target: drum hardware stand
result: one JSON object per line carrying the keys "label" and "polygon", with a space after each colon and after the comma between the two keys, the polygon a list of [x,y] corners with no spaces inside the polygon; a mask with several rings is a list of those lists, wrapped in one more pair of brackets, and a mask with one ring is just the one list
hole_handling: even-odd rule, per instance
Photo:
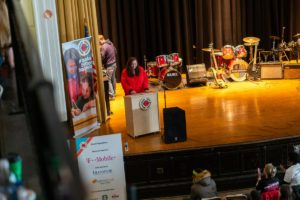
{"label": "drum hardware stand", "polygon": [[[250,80],[249,75],[250,74],[252,74],[254,80],[258,80],[259,79],[258,76],[259,66],[257,66],[257,51],[259,43],[259,41],[258,39],[255,43],[251,43],[250,46],[250,58],[248,70],[248,80]],[[254,59],[253,56],[253,45],[254,47]]]}
{"label": "drum hardware stand", "polygon": [[149,70],[147,66],[147,59],[145,54],[144,57],[144,63],[145,69]]}
{"label": "drum hardware stand", "polygon": [[[284,58],[288,59],[286,60],[289,61],[289,59],[285,51],[286,45],[284,41],[284,31],[285,27],[282,27],[281,43],[280,47],[282,47],[282,49],[279,49],[279,54],[281,52],[285,55],[281,56],[281,60],[278,61],[282,62],[282,58],[286,57]],[[276,56],[274,55],[273,55],[274,57]]]}

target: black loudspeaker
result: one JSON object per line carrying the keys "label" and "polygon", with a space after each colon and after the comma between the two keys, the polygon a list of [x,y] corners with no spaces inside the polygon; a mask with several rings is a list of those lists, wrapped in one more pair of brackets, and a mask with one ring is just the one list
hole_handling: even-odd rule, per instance
{"label": "black loudspeaker", "polygon": [[173,107],[169,108],[165,108],[163,109],[164,127],[164,142],[167,143],[173,143],[177,142],[186,141],[187,137],[186,136],[186,126],[185,111],[177,107]]}
{"label": "black loudspeaker", "polygon": [[187,74],[186,72],[187,78],[187,83],[188,85],[203,84],[205,85],[207,81],[206,69],[205,64],[196,64],[192,65],[187,65]]}

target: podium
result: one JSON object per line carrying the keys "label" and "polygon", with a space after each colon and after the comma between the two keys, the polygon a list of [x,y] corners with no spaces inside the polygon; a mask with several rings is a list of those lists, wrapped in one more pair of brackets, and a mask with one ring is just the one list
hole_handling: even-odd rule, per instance
{"label": "podium", "polygon": [[128,134],[133,137],[139,136],[155,132],[159,132],[160,130],[158,95],[157,93],[141,93],[133,95],[128,95],[124,97],[125,110],[126,122],[126,129]]}

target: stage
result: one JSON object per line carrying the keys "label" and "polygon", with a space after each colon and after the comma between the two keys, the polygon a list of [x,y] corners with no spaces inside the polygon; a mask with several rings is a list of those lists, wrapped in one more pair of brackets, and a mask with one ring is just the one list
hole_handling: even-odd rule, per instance
{"label": "stage", "polygon": [[166,90],[166,101],[167,107],[179,107],[185,111],[186,117],[187,140],[183,142],[165,144],[162,139],[164,123],[162,113],[164,106],[164,91],[158,86],[152,86],[151,89],[159,93],[159,105],[161,132],[133,138],[126,133],[125,111],[123,98],[124,94],[119,83],[115,101],[110,101],[111,109],[113,113],[108,121],[102,125],[97,134],[102,135],[116,133],[122,133],[122,144],[128,143],[128,152],[123,147],[126,179],[127,186],[136,185],[139,198],[146,198],[189,194],[190,190],[192,172],[196,167],[210,170],[218,186],[218,191],[254,187],[256,179],[257,167],[263,168],[266,163],[272,162],[275,166],[287,165],[287,153],[296,146],[300,146],[300,94],[300,79],[282,79],[280,80],[269,80],[234,82],[228,82],[228,88],[220,89],[209,86],[193,87],[184,87],[174,90]]}
{"label": "stage", "polygon": [[179,107],[185,110],[186,117],[187,141],[165,145],[162,139],[163,129],[163,120],[162,111],[165,105],[164,98],[164,93],[159,86],[154,86],[150,88],[154,91],[158,91],[159,97],[160,122],[162,131],[159,133],[154,133],[134,138],[126,134],[126,127],[124,103],[124,94],[120,84],[117,85],[117,95],[115,100],[110,102],[112,114],[107,122],[103,124],[98,132],[99,135],[117,133],[122,133],[122,143],[128,142],[128,151],[124,151],[125,156],[147,154],[163,151],[168,151],[192,149],[198,149],[212,147],[235,144],[241,144],[266,141],[298,136],[300,132],[300,80],[296,79],[288,80],[265,80],[255,81],[233,82],[228,82],[228,88],[224,89],[214,88],[209,86],[193,87],[184,87],[174,90],[166,90],[166,101],[167,107]]}

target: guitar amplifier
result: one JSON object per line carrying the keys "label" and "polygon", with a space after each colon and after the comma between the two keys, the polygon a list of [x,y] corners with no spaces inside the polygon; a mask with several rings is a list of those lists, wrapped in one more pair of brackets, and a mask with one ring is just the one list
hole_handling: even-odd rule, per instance
{"label": "guitar amplifier", "polygon": [[300,79],[300,64],[285,64],[284,66],[283,64],[284,74],[284,79]]}
{"label": "guitar amplifier", "polygon": [[260,63],[261,79],[281,79],[283,78],[283,74],[282,65],[281,63]]}
{"label": "guitar amplifier", "polygon": [[188,84],[199,83],[206,83],[207,81],[206,73],[206,69],[205,64],[196,64],[192,65],[187,65],[187,82]]}

